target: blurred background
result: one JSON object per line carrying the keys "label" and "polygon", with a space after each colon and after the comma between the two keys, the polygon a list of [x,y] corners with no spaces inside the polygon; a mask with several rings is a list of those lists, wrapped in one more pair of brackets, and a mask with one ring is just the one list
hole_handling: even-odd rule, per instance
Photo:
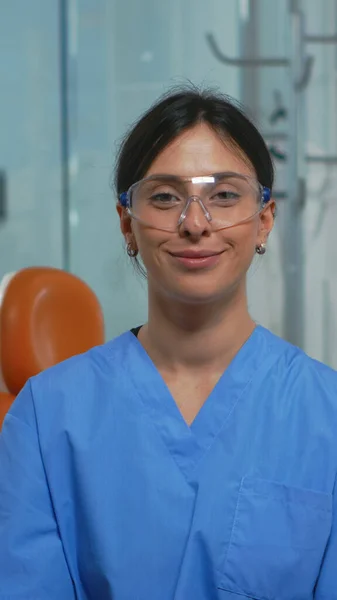
{"label": "blurred background", "polygon": [[103,307],[107,339],[145,321],[147,312],[146,285],[134,271],[126,254],[115,211],[116,198],[110,184],[118,144],[126,130],[163,91],[188,79],[194,83],[217,88],[241,101],[262,131],[274,157],[277,173],[275,192],[279,207],[276,225],[265,257],[256,259],[249,275],[249,300],[252,316],[266,327],[304,348],[309,354],[337,368],[337,0],[206,0],[28,0],[0,0],[0,277],[27,266],[44,265],[66,269],[84,279],[96,293]]}

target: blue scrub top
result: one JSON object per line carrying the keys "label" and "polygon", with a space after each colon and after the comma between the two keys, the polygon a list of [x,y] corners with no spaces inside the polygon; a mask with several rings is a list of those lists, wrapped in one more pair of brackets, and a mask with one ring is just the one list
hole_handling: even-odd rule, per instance
{"label": "blue scrub top", "polygon": [[258,326],[221,378],[190,427],[186,424],[161,376],[135,336],[130,331],[107,344],[65,362],[30,380],[18,397],[5,420],[0,438],[0,600],[216,600],[252,598],[256,600],[337,600],[337,508],[335,486],[337,463],[337,373]]}

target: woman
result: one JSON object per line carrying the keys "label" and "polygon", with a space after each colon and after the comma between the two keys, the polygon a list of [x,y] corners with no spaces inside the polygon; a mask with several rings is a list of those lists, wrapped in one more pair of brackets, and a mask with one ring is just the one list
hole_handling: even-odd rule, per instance
{"label": "woman", "polygon": [[262,600],[337,600],[337,546],[335,484],[337,459],[336,374],[254,323],[247,309],[246,274],[256,252],[263,255],[273,223],[275,205],[271,198],[273,171],[270,155],[258,131],[235,105],[220,95],[188,89],[164,97],[140,119],[122,144],[116,174],[120,223],[130,257],[141,256],[148,278],[149,315],[147,324],[81,356],[54,367],[28,382],[5,420],[0,443],[0,599],[195,600],[252,598]]}

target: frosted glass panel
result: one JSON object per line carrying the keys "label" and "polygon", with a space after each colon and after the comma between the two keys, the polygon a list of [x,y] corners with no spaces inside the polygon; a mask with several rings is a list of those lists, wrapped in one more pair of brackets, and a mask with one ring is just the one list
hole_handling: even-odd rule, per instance
{"label": "frosted glass panel", "polygon": [[60,191],[60,152],[59,133],[60,129],[59,112],[58,25],[57,3],[52,0],[30,0],[29,6],[22,0],[1,3],[0,32],[0,167],[3,183],[2,199],[4,215],[0,220],[0,279],[6,273],[28,265],[43,264],[62,266],[62,229]]}

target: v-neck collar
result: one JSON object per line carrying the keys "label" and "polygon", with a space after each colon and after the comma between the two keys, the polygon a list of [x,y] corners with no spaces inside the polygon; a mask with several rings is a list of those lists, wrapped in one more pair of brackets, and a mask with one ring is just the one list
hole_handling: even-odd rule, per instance
{"label": "v-neck collar", "polygon": [[124,365],[128,376],[139,396],[145,411],[151,419],[172,456],[186,476],[193,470],[219,433],[229,420],[235,406],[244,392],[246,387],[262,364],[269,344],[263,327],[257,326],[238,352],[222,375],[190,426],[186,422],[165,382],[151,359],[137,338],[130,332],[125,333],[127,345],[124,361]]}

